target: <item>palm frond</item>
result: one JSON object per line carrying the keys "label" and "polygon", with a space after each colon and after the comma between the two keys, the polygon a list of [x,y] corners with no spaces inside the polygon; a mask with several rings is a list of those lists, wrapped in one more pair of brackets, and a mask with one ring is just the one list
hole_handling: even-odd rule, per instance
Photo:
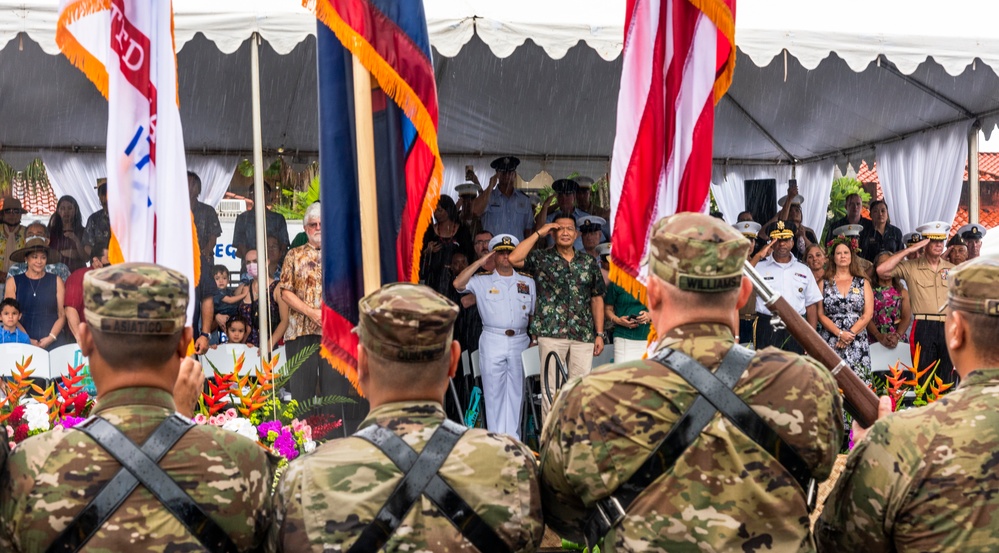
{"label": "palm frond", "polygon": [[274,389],[279,389],[285,386],[292,376],[312,355],[317,354],[319,347],[318,343],[308,346],[298,353],[287,360],[282,370],[283,374],[279,377],[275,378],[274,385]]}
{"label": "palm frond", "polygon": [[295,418],[301,418],[306,414],[316,409],[329,406],[341,404],[352,404],[356,402],[349,397],[334,395],[328,396],[316,397],[300,402],[293,412]]}

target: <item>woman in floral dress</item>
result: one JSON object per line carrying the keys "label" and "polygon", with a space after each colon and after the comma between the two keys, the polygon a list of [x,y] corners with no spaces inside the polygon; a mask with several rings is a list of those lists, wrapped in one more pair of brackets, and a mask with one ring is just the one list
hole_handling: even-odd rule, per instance
{"label": "woman in floral dress", "polygon": [[823,281],[818,283],[824,299],[819,305],[820,334],[851,367],[870,385],[871,363],[868,336],[866,328],[873,316],[874,307],[872,286],[859,267],[856,240],[840,237],[830,241],[828,266]]}
{"label": "woman in floral dress", "polygon": [[[900,341],[905,342],[905,331],[908,327],[911,320],[911,312],[907,290],[903,287],[900,279],[896,277],[891,279],[879,279],[873,289],[874,303],[874,313],[871,321],[867,327],[870,338],[889,349],[894,349]],[[877,274],[877,267],[893,254],[890,252],[883,252],[874,259],[874,274]]]}

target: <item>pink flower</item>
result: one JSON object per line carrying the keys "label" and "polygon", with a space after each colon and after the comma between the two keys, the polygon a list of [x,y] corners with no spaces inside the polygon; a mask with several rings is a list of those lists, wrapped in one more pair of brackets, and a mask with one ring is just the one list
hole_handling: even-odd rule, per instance
{"label": "pink flower", "polygon": [[14,434],[14,429],[10,426],[6,426],[7,434],[8,439],[13,438]]}
{"label": "pink flower", "polygon": [[225,411],[225,418],[227,421],[230,420],[237,418],[237,414],[236,410],[232,409],[228,409],[230,410]]}
{"label": "pink flower", "polygon": [[204,414],[200,413],[199,413],[194,416],[193,420],[196,424],[203,425],[207,424],[208,423],[208,419]]}

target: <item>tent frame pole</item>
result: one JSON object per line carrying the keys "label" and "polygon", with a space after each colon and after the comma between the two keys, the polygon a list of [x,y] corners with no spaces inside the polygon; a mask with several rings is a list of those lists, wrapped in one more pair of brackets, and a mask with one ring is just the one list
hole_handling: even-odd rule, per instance
{"label": "tent frame pole", "polygon": [[357,171],[359,199],[364,291],[366,296],[381,288],[381,271],[378,220],[376,177],[374,147],[371,75],[356,55],[352,55],[355,127],[357,158]]}
{"label": "tent frame pole", "polygon": [[979,223],[980,207],[980,185],[979,162],[979,140],[980,122],[976,121],[972,126],[969,132],[968,139],[968,175],[969,197],[969,223],[975,224]]}
{"label": "tent frame pole", "polygon": [[251,38],[251,79],[254,177],[254,207],[258,274],[255,279],[258,286],[258,333],[261,358],[270,361],[270,330],[269,323],[268,272],[266,224],[266,193],[263,180],[262,128],[261,115],[259,52],[260,36],[255,32]]}

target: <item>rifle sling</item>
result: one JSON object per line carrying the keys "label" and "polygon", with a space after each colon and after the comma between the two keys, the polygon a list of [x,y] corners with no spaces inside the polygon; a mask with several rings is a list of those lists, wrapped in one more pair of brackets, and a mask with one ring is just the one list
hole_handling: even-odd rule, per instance
{"label": "rifle sling", "polygon": [[732,390],[752,359],[754,352],[735,344],[723,359],[718,369],[713,373],[682,352],[667,349],[652,360],[668,367],[695,388],[700,394],[690,407],[673,426],[668,434],[633,475],[608,497],[598,500],[588,516],[585,530],[587,541],[591,548],[624,518],[631,505],[644,490],[664,474],[669,472],[680,457],[696,440],[718,412],[734,423],[741,431],[777,460],[795,478],[808,502],[808,492],[812,490],[810,470],[794,449],[783,441],[777,433],[739,397]]}
{"label": "rifle sling", "polygon": [[87,542],[116,511],[140,482],[173,514],[209,552],[238,552],[237,548],[230,538],[157,464],[194,424],[176,413],[165,419],[154,431],[139,450],[133,442],[110,423],[96,415],[73,428],[86,434],[118,461],[122,466],[49,547],[47,553],[66,553],[80,551]]}
{"label": "rifle sling", "polygon": [[375,518],[364,530],[347,553],[373,552],[382,548],[421,495],[426,495],[470,543],[483,553],[506,553],[510,550],[499,537],[437,472],[462,435],[468,429],[445,419],[442,424],[434,433],[419,455],[409,445],[393,432],[377,425],[369,426],[354,435],[366,440],[379,449],[403,472],[404,476]]}

